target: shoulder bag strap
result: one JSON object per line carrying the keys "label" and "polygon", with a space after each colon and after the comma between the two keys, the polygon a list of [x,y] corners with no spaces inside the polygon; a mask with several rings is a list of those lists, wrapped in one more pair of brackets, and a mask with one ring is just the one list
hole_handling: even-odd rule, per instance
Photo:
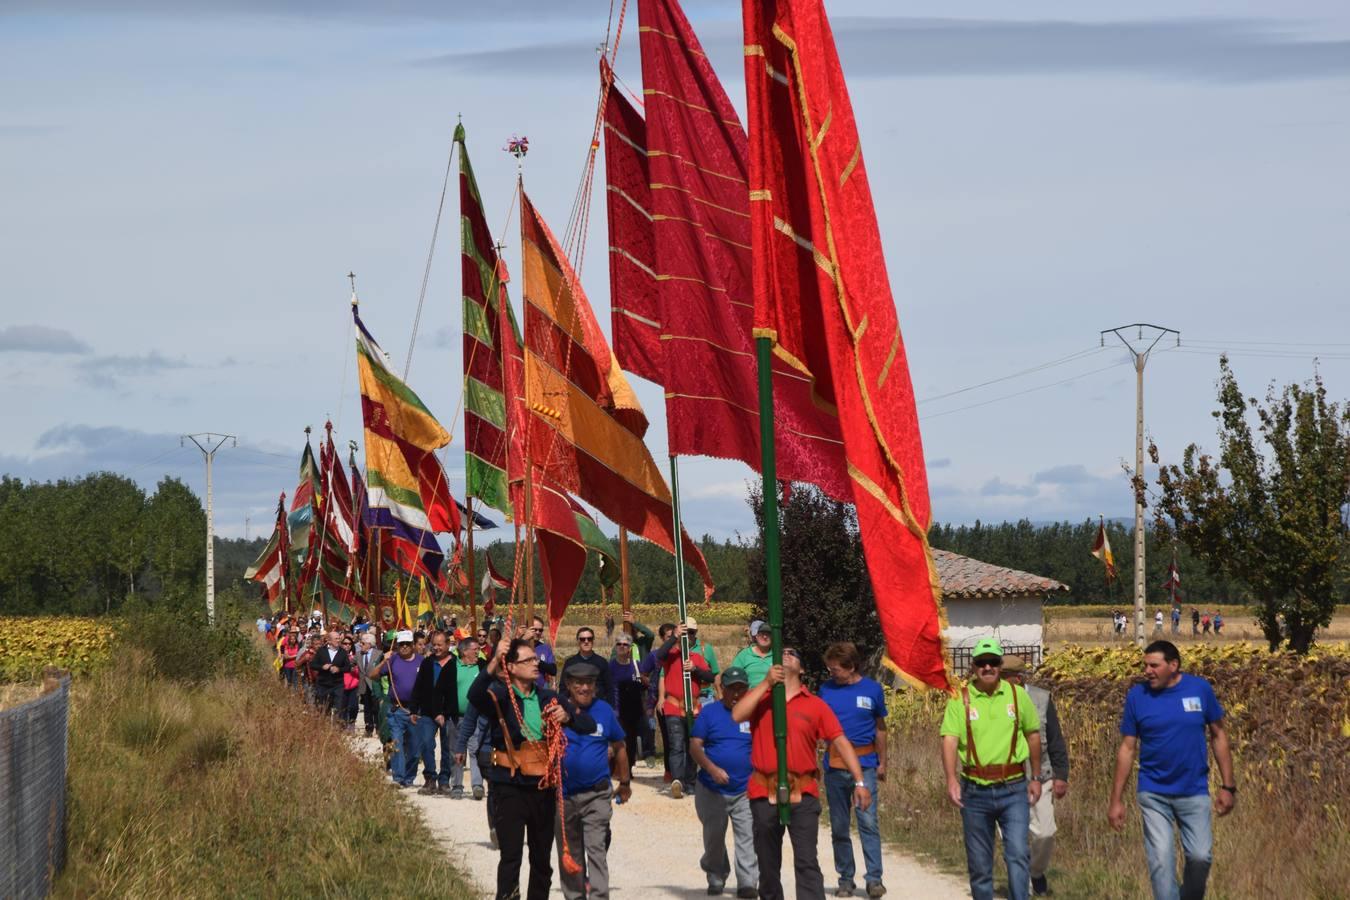
{"label": "shoulder bag strap", "polygon": [[1020,718],[1018,710],[1018,694],[1019,690],[1016,684],[1008,683],[1012,691],[1013,701],[1013,711],[1014,725],[1009,754],[1007,764],[1011,764],[1016,751],[1018,737],[1020,732]]}
{"label": "shoulder bag strap", "polygon": [[516,758],[515,748],[498,698],[495,692],[489,688],[488,693],[492,699],[500,726],[502,731],[508,757],[510,759],[513,772],[520,768]]}

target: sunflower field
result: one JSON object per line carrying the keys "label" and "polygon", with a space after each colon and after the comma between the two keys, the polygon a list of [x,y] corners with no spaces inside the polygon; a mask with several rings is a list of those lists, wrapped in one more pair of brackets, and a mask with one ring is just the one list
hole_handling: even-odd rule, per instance
{"label": "sunflower field", "polygon": [[78,675],[87,674],[109,659],[115,630],[109,620],[67,617],[0,617],[0,682],[30,681],[39,678],[45,665],[54,665]]}
{"label": "sunflower field", "polygon": [[[1302,657],[1238,643],[1182,647],[1183,671],[1209,679],[1225,709],[1240,796],[1233,814],[1215,822],[1215,862],[1210,884],[1217,897],[1342,896],[1350,877],[1350,646],[1327,644]],[[1060,831],[1050,880],[1063,895],[1142,899],[1149,896],[1137,813],[1132,811],[1123,834],[1112,832],[1104,821],[1119,737],[1118,725],[1125,694],[1142,672],[1142,655],[1133,647],[1068,646],[1049,655],[1031,680],[1051,690],[1069,749],[1071,768],[1069,797],[1055,808]],[[944,798],[937,736],[945,695],[901,691],[888,695],[893,775],[882,792],[883,831],[891,838],[926,851],[959,871],[964,868],[959,821]],[[1126,802],[1134,802],[1132,780]]]}

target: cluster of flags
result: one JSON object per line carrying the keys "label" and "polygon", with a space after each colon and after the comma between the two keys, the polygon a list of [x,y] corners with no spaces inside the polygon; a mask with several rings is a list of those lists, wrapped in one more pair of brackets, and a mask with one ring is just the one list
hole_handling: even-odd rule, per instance
{"label": "cluster of flags", "polygon": [[[518,324],[507,293],[510,276],[496,249],[461,127],[456,130],[461,206],[466,492],[480,504],[534,527],[550,617],[556,627],[592,553],[610,584],[618,577],[613,547],[578,500],[629,531],[684,557],[711,596],[714,586],[703,555],[678,525],[672,492],[644,441],[648,421],[624,372],[650,379],[664,389],[669,454],[739,459],[759,471],[762,457],[757,341],[769,341],[776,467],[783,482],[804,481],[855,505],[889,660],[914,683],[947,688],[939,585],[927,538],[931,514],[915,401],[849,95],[821,0],[742,0],[749,130],[743,126],[677,0],[637,0],[644,89],[641,112],[624,97],[604,59],[601,66],[614,347],[610,347],[566,254],[523,188],[519,187],[524,321]],[[462,508],[450,496],[436,452],[451,439],[408,385],[396,376],[354,307],[366,448],[365,485],[353,466],[350,489],[333,489],[342,472],[328,438],[316,467],[309,453],[291,511],[291,543],[303,545],[301,568],[356,604],[365,595],[359,559],[386,556],[409,575],[447,588],[437,532],[458,540]],[[486,600],[513,584],[489,563],[481,585]]]}

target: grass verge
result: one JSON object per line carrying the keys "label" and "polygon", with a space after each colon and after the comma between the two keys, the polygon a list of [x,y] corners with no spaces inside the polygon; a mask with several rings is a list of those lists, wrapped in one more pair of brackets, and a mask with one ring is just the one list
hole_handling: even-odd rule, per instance
{"label": "grass verge", "polygon": [[354,757],[341,734],[307,710],[261,667],[189,684],[160,676],[143,651],[130,648],[117,651],[114,663],[75,689],[70,735],[68,863],[53,892],[55,897],[380,896],[474,897],[465,879],[450,866],[421,819],[399,801],[378,770]]}

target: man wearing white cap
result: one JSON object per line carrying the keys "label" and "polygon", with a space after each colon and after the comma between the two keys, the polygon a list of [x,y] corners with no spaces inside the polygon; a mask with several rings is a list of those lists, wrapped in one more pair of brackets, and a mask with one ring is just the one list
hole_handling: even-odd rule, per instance
{"label": "man wearing white cap", "polygon": [[414,688],[421,661],[415,654],[413,632],[403,629],[394,636],[396,652],[382,660],[373,670],[371,677],[376,678],[387,672],[390,682],[388,724],[394,749],[390,764],[391,777],[400,788],[411,788],[414,784],[420,751],[417,728],[417,719],[412,710]]}
{"label": "man wearing white cap", "polygon": [[750,623],[749,629],[751,644],[740,651],[732,662],[732,666],[741,669],[747,674],[750,688],[754,688],[765,678],[772,663],[772,648],[771,631],[767,623],[761,620],[755,620]]}

